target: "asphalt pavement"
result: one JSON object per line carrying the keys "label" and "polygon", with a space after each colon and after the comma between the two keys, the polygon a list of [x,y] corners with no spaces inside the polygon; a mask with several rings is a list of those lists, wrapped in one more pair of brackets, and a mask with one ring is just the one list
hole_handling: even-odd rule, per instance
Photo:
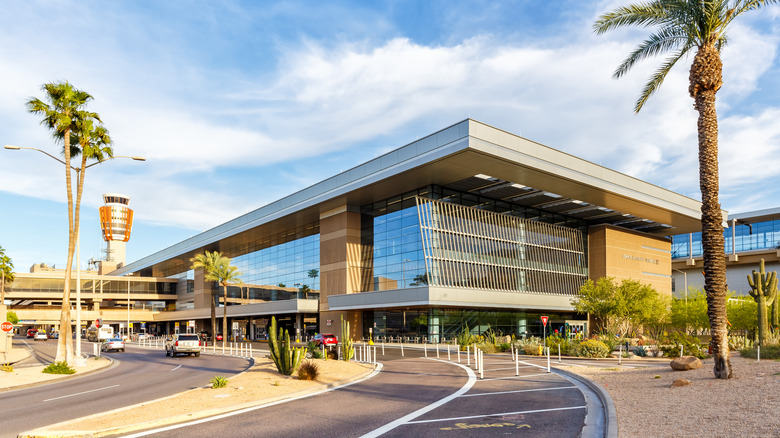
{"label": "asphalt pavement", "polygon": [[[204,355],[198,358],[190,357],[166,357],[164,351],[139,349],[128,346],[126,352],[102,353],[116,361],[115,365],[105,371],[67,379],[50,384],[0,392],[0,406],[3,406],[0,438],[15,437],[23,431],[147,401],[156,399],[205,385],[215,375],[229,376],[240,373],[250,366],[250,361],[241,358]],[[32,357],[24,362],[28,365],[53,355],[57,345],[53,342],[30,344],[34,351]],[[14,366],[26,366],[22,363]]]}

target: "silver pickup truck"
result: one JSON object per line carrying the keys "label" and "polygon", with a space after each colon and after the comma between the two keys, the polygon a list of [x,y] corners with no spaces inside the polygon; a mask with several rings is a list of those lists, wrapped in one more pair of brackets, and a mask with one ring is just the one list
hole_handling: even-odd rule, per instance
{"label": "silver pickup truck", "polygon": [[171,356],[175,357],[179,354],[186,354],[193,355],[196,357],[200,357],[201,347],[201,342],[199,336],[196,334],[175,334],[168,340],[166,342],[165,346],[166,356]]}

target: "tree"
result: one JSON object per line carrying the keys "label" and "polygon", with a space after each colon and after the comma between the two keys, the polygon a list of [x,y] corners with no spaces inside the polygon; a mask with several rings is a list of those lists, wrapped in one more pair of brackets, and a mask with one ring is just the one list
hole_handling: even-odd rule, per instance
{"label": "tree", "polygon": [[[212,278],[209,278],[209,273],[214,272],[219,260],[221,254],[216,251],[212,252],[206,251],[202,254],[198,254],[194,257],[190,259],[191,266],[190,269],[203,269],[207,281],[218,281]],[[213,334],[215,340],[216,338],[216,303],[215,305],[216,296],[214,293],[214,288],[212,287],[209,292],[210,298],[211,322],[211,327]]]}
{"label": "tree", "polygon": [[[224,295],[224,307],[222,327],[223,329],[223,345],[227,340],[228,336],[227,323],[227,308],[228,304],[227,287],[231,284],[242,284],[240,277],[241,274],[235,266],[231,266],[231,259],[216,251],[210,253],[207,251],[203,254],[197,255],[190,260],[192,264],[192,269],[204,268],[204,279],[208,281],[212,281],[216,282],[223,287]],[[215,309],[212,307],[212,322],[212,327],[216,327]],[[212,306],[215,304],[212,298]]]}
{"label": "tree", "polygon": [[702,198],[701,210],[703,258],[708,310],[712,335],[710,344],[715,364],[713,371],[716,378],[727,379],[732,377],[727,331],[726,286],[724,243],[721,208],[719,201],[718,150],[718,122],[715,104],[717,91],[722,87],[722,62],[719,53],[727,41],[726,30],[737,17],[746,12],[777,2],[777,0],[655,0],[617,8],[599,17],[593,27],[598,35],[620,27],[635,26],[656,28],[655,32],[638,46],[617,68],[612,77],[620,78],[642,59],[666,53],[671,54],[651,76],[635,105],[635,112],[639,112],[652,94],[659,88],[674,65],[692,50],[696,51],[689,73],[689,94],[694,100],[694,107],[698,114],[699,184]]}
{"label": "tree", "polygon": [[18,316],[17,315],[14,311],[7,311],[6,314],[6,320],[12,323],[13,324],[18,324],[19,320]]}
{"label": "tree", "polygon": [[[44,115],[41,124],[50,129],[56,142],[62,142],[64,159],[68,212],[68,251],[60,316],[60,333],[55,361],[73,362],[73,346],[70,316],[70,286],[74,253],[78,235],[80,204],[83,186],[86,159],[101,159],[105,158],[92,147],[98,135],[103,147],[111,141],[103,127],[101,131],[103,135],[95,134],[95,122],[102,123],[98,114],[83,109],[92,98],[91,94],[75,88],[68,82],[45,83],[41,88],[46,94],[46,102],[34,97],[26,103],[29,113]],[[72,171],[71,160],[73,149],[80,149],[82,157],[82,166],[76,170],[79,178],[77,186],[76,202],[74,207],[71,171]],[[113,152],[109,149],[101,148],[110,157]]]}
{"label": "tree", "polygon": [[668,313],[668,301],[651,287],[629,279],[624,280],[618,285],[613,277],[602,277],[595,282],[588,280],[581,288],[577,297],[572,300],[572,305],[578,312],[589,313],[594,318],[599,331],[620,336],[635,335],[642,326],[648,324],[665,325]]}
{"label": "tree", "polygon": [[691,288],[688,292],[688,298],[673,298],[671,305],[671,326],[692,335],[698,334],[700,331],[709,330],[710,326],[707,314],[707,301],[706,296],[703,290]]}
{"label": "tree", "polygon": [[12,261],[12,259],[5,254],[5,250],[0,245],[0,305],[4,304],[5,298],[5,285],[13,282],[15,278],[13,270],[14,268]]}

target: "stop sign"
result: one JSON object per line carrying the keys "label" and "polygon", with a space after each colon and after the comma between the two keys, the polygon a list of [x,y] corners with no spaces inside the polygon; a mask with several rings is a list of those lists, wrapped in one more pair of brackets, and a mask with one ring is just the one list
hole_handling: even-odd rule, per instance
{"label": "stop sign", "polygon": [[6,321],[1,324],[0,325],[0,329],[5,332],[11,332],[13,329],[13,324],[7,321]]}

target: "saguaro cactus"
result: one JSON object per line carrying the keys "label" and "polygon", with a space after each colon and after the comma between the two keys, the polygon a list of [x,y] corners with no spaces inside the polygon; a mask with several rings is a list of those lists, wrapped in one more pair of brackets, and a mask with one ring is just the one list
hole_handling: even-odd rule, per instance
{"label": "saguaro cactus", "polygon": [[753,269],[752,276],[747,276],[749,284],[751,288],[750,294],[757,303],[757,316],[759,332],[759,345],[763,347],[766,343],[766,339],[768,328],[767,307],[773,304],[777,295],[777,279],[776,272],[772,271],[767,275],[765,271],[765,261],[761,258],[760,265],[760,273]]}
{"label": "saguaro cactus", "polygon": [[[291,347],[288,330],[280,329],[277,333],[277,326],[275,317],[272,317],[269,338],[269,348],[271,357],[277,368],[280,374],[287,375],[292,375],[300,365],[301,361],[306,355],[306,347],[297,348]],[[278,337],[282,337],[282,344],[279,345]]]}
{"label": "saguaro cactus", "polygon": [[343,361],[349,361],[354,355],[354,347],[350,337],[350,324],[348,321],[344,321],[343,315],[341,315],[341,342],[343,357]]}

